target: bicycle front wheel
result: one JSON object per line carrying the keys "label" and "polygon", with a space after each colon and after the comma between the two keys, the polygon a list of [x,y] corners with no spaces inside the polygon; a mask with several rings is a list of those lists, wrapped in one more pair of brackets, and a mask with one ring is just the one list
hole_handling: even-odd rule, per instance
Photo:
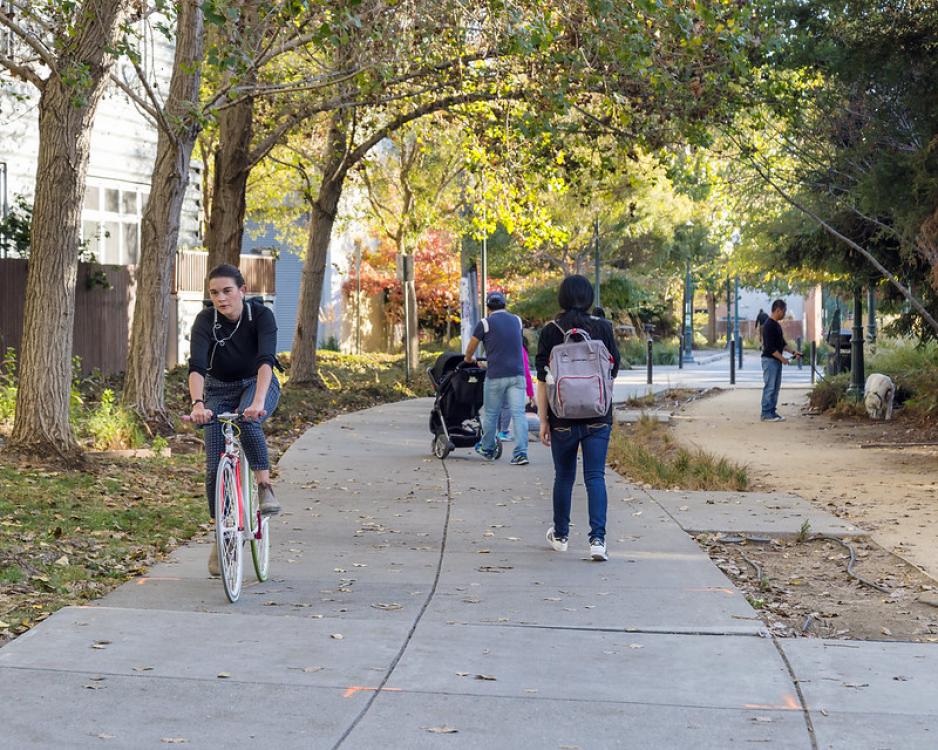
{"label": "bicycle front wheel", "polygon": [[250,540],[252,559],[257,579],[262,582],[266,581],[269,576],[269,555],[270,551],[269,518],[261,515],[259,511],[258,491],[256,478],[247,461],[246,457],[242,456],[241,460],[242,492],[245,502],[245,513],[246,517],[245,532]]}
{"label": "bicycle front wheel", "polygon": [[240,525],[238,496],[239,492],[234,462],[228,456],[223,456],[218,468],[216,479],[216,495],[215,510],[216,534],[221,576],[227,598],[234,604],[240,596],[243,578],[242,565],[242,532]]}

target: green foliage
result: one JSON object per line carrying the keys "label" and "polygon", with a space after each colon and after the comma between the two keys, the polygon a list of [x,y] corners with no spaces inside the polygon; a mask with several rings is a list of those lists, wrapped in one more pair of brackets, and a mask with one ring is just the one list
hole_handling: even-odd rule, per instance
{"label": "green foliage", "polygon": [[115,402],[114,392],[109,387],[102,392],[100,402],[83,425],[84,430],[91,439],[94,447],[99,450],[135,448],[142,447],[145,443],[144,433],[135,414]]}
{"label": "green foliage", "polygon": [[[633,366],[631,367],[644,366],[647,362],[647,344],[645,340],[635,337],[621,339],[617,342],[624,367]],[[674,341],[654,341],[653,346],[653,365],[674,365],[678,363],[678,344]]]}
{"label": "green foliage", "polygon": [[12,205],[6,217],[0,217],[0,245],[4,246],[6,252],[14,257],[26,258],[29,254],[31,239],[32,206],[23,195],[16,195]]}
{"label": "green foliage", "polygon": [[12,425],[15,417],[15,410],[17,390],[16,381],[16,357],[15,350],[8,348],[0,362],[0,427],[7,428]]}
{"label": "green foliage", "polygon": [[847,389],[850,383],[850,373],[842,373],[834,376],[828,376],[816,383],[809,396],[809,403],[812,409],[824,413],[834,408],[846,398]]}

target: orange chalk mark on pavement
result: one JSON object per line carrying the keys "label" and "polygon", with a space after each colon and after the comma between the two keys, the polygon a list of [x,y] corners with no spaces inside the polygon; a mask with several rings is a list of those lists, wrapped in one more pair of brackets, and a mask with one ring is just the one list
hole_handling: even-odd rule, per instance
{"label": "orange chalk mark on pavement", "polygon": [[[366,691],[375,691],[379,689],[374,687],[352,686],[345,690],[342,697],[348,698],[353,697],[356,693]],[[386,688],[388,687],[382,689],[382,691],[389,692],[401,692],[402,689],[398,688]]]}
{"label": "orange chalk mark on pavement", "polygon": [[148,581],[180,581],[182,578],[174,577],[141,577],[136,580],[136,585],[144,585]]}
{"label": "orange chalk mark on pavement", "polygon": [[783,703],[779,705],[769,704],[745,704],[744,708],[748,709],[765,710],[794,710],[799,711],[803,709],[796,697],[790,694],[786,694],[783,699]]}
{"label": "orange chalk mark on pavement", "polygon": [[686,590],[690,592],[698,592],[721,593],[729,595],[735,595],[738,593],[735,589],[716,587],[706,587],[704,588],[691,588]]}

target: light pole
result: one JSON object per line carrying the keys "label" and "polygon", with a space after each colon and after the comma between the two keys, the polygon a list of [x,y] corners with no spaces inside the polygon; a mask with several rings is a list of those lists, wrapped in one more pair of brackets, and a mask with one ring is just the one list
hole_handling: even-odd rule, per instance
{"label": "light pole", "polygon": [[868,288],[868,308],[867,313],[868,317],[867,338],[872,347],[871,351],[875,352],[875,347],[877,339],[876,308],[876,294],[874,284],[871,282]]}
{"label": "light pole", "polygon": [[729,351],[732,336],[731,317],[732,316],[731,309],[732,300],[731,283],[731,279],[728,274],[726,281],[726,347]]}
{"label": "light pole", "polygon": [[684,319],[683,323],[684,329],[684,350],[682,354],[682,363],[693,363],[693,292],[693,283],[691,275],[690,262],[688,258],[686,265],[684,303]]}
{"label": "light pole", "polygon": [[356,353],[361,355],[361,271],[362,257],[361,240],[355,240],[356,258]]}
{"label": "light pole", "polygon": [[743,369],[743,351],[742,342],[740,337],[739,316],[739,279],[737,274],[734,283],[735,288],[734,301],[734,338],[736,342],[736,346],[738,358],[738,369]]}
{"label": "light pole", "polygon": [[601,307],[600,274],[601,265],[600,260],[599,229],[599,220],[597,216],[594,220],[594,252],[595,274],[595,298],[594,302],[596,307]]}

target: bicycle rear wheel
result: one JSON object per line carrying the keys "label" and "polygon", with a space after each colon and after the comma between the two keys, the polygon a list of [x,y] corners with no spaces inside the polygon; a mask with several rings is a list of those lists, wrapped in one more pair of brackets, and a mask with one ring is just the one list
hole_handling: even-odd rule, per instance
{"label": "bicycle rear wheel", "polygon": [[216,480],[216,500],[215,507],[216,539],[218,550],[221,576],[227,598],[234,604],[240,596],[243,578],[242,565],[242,532],[239,526],[238,490],[235,464],[231,458],[223,456],[219,465]]}
{"label": "bicycle rear wheel", "polygon": [[[269,576],[269,554],[270,550],[269,521],[268,517],[261,515],[259,511],[258,491],[256,478],[243,454],[241,460],[242,491],[245,502],[245,514],[246,518],[245,531],[250,541],[252,558],[257,579],[262,582],[266,581]],[[260,539],[256,538],[258,530],[260,530]]]}

